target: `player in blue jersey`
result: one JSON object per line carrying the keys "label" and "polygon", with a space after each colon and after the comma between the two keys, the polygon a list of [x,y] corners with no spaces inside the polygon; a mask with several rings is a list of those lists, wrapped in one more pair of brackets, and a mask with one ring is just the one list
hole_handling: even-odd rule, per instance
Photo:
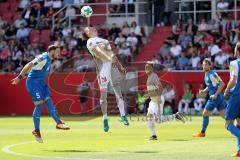
{"label": "player in blue jersey", "polygon": [[203,118],[202,127],[201,131],[194,135],[192,136],[197,137],[205,137],[206,134],[205,134],[207,127],[209,123],[209,117],[212,111],[216,108],[217,108],[221,117],[224,118],[225,113],[225,109],[226,105],[222,91],[225,85],[224,83],[218,75],[217,73],[212,70],[211,69],[211,61],[208,59],[204,59],[202,66],[205,73],[205,77],[204,80],[207,87],[204,90],[200,90],[199,93],[200,94],[206,93],[208,90],[210,98],[208,100],[205,106],[203,113]]}
{"label": "player in blue jersey", "polygon": [[[240,111],[240,65],[240,43],[237,43],[236,47],[235,48],[235,56],[237,59],[235,60],[230,62],[230,68],[229,66],[230,72],[230,79],[224,93],[225,98],[228,99],[229,99],[228,102],[225,115],[225,125],[228,131],[230,131],[237,139],[237,152],[232,156],[239,157],[240,157]],[[234,121],[236,121],[236,125],[234,125]]]}
{"label": "player in blue jersey", "polygon": [[48,46],[48,51],[43,53],[27,64],[24,67],[18,76],[12,80],[12,85],[17,85],[23,78],[28,73],[26,81],[26,86],[28,91],[32,98],[35,108],[33,112],[33,120],[35,129],[32,132],[38,142],[42,143],[43,141],[41,137],[40,130],[40,121],[41,111],[44,103],[46,104],[48,112],[55,121],[57,123],[56,128],[66,130],[71,129],[61,121],[58,115],[52,100],[51,98],[51,94],[47,84],[46,85],[45,79],[48,75],[50,70],[52,60],[58,58],[58,57],[60,53],[60,47],[53,45]]}

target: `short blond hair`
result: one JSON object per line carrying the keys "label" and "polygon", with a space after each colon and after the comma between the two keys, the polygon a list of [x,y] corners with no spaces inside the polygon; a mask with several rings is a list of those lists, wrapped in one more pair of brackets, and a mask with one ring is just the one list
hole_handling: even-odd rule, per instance
{"label": "short blond hair", "polygon": [[238,42],[235,47],[234,51],[234,55],[236,58],[239,54],[240,56],[240,42]]}

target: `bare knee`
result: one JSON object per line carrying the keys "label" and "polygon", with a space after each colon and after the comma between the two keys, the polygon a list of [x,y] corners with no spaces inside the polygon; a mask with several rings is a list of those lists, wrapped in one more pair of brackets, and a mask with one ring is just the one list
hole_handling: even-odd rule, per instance
{"label": "bare knee", "polygon": [[207,117],[210,115],[210,111],[206,110],[204,110],[202,114],[202,116]]}

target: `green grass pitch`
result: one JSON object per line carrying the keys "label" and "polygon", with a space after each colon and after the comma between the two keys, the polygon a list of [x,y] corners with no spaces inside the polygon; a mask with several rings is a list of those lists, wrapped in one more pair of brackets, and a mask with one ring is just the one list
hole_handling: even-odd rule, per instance
{"label": "green grass pitch", "polygon": [[224,127],[224,121],[219,117],[210,117],[210,122],[206,138],[192,138],[192,134],[200,130],[201,124],[201,117],[193,117],[192,121],[183,124],[179,122],[167,122],[163,124],[157,124],[158,141],[148,141],[144,139],[149,138],[149,132],[145,121],[138,121],[134,118],[129,127],[123,126],[118,117],[109,117],[110,129],[110,133],[104,133],[102,127],[102,118],[100,117],[94,119],[83,121],[84,117],[80,120],[72,121],[65,120],[67,124],[71,127],[70,131],[55,130],[55,124],[51,118],[42,116],[41,123],[42,136],[45,143],[40,144],[36,142],[31,134],[33,124],[31,117],[0,117],[0,160],[43,160],[47,159],[52,160],[56,159],[81,160],[166,160],[226,160],[237,159],[230,156],[236,151],[236,144],[235,139]]}

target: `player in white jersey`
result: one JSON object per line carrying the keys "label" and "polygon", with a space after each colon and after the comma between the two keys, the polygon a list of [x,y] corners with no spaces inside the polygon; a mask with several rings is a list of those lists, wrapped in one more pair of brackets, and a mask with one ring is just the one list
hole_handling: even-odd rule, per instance
{"label": "player in white jersey", "polygon": [[125,73],[125,69],[121,64],[113,52],[110,45],[108,40],[98,37],[98,35],[97,30],[93,27],[86,27],[84,30],[82,35],[84,39],[87,39],[87,48],[94,58],[97,68],[97,73],[98,81],[100,89],[100,104],[103,115],[104,120],[103,121],[104,126],[104,130],[106,133],[109,129],[107,114],[107,92],[109,83],[111,85],[116,96],[116,99],[119,110],[120,111],[121,119],[124,125],[129,125],[129,123],[126,117],[125,112],[125,105],[122,94],[121,89],[121,85],[120,85],[122,77],[121,73]]}
{"label": "player in white jersey", "polygon": [[147,115],[147,120],[148,126],[150,130],[151,134],[151,136],[149,140],[157,140],[157,136],[156,134],[154,120],[159,123],[161,123],[167,121],[171,121],[175,119],[180,121],[185,122],[185,116],[182,114],[178,113],[171,115],[163,115],[164,99],[162,92],[163,88],[161,83],[156,73],[154,73],[154,67],[152,62],[148,62],[145,66],[145,71],[148,76],[147,83],[147,92],[144,96],[147,98],[150,97],[151,99],[148,110]]}

